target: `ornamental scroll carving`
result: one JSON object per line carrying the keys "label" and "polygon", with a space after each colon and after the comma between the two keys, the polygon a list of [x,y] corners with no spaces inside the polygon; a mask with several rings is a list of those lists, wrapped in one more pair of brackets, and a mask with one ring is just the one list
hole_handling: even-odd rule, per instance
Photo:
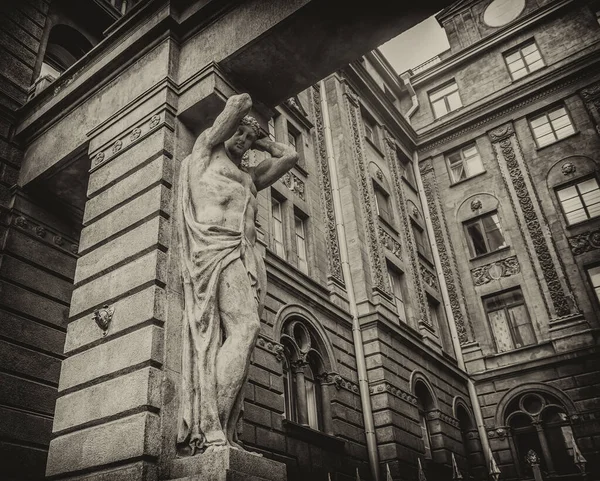
{"label": "ornamental scroll carving", "polygon": [[318,177],[321,199],[321,204],[325,221],[326,233],[327,237],[326,248],[328,263],[328,269],[332,278],[343,284],[344,280],[343,276],[339,244],[336,227],[336,222],[333,205],[332,188],[329,169],[327,162],[327,155],[325,145],[323,118],[321,107],[321,94],[318,86],[313,86],[312,91],[312,103],[316,127],[313,134],[317,148],[317,159],[319,171]]}
{"label": "ornamental scroll carving", "polygon": [[393,254],[398,257],[401,258],[401,244],[397,241],[387,232],[379,225],[379,235],[383,246]]}
{"label": "ornamental scroll carving", "polygon": [[364,133],[362,130],[362,119],[356,94],[351,91],[346,84],[345,99],[345,105],[348,113],[352,136],[353,155],[361,194],[361,198],[364,211],[367,231],[368,249],[371,262],[373,282],[374,286],[385,293],[391,296],[391,292],[388,279],[384,272],[386,272],[382,247],[378,235],[377,222],[372,203],[371,184],[364,158],[364,147],[363,143]]}
{"label": "ornamental scroll carving", "polygon": [[591,116],[597,132],[600,136],[600,82],[590,86],[586,88],[581,91],[581,97],[583,98],[586,108]]}
{"label": "ornamental scroll carving", "polygon": [[429,286],[437,291],[438,290],[438,286],[437,282],[436,277],[433,273],[422,264],[420,264],[420,271],[424,282]]}
{"label": "ornamental scroll carving", "polygon": [[503,277],[509,277],[520,272],[520,266],[516,256],[512,256],[496,262],[472,269],[471,272],[473,280],[475,286],[485,285],[493,280],[497,280]]}
{"label": "ornamental scroll carving", "polygon": [[377,394],[388,393],[394,396],[404,400],[410,404],[417,405],[418,401],[416,397],[400,388],[398,388],[386,381],[375,384],[369,386],[369,390],[370,394]]}
{"label": "ornamental scroll carving", "polygon": [[404,240],[409,260],[410,269],[413,282],[417,295],[420,312],[420,319],[428,325],[432,326],[425,297],[425,292],[422,283],[422,279],[419,272],[418,257],[416,246],[411,227],[406,198],[395,149],[395,144],[392,138],[385,136],[385,153],[387,157],[387,162],[390,168],[398,201],[397,207],[400,214],[404,236]]}
{"label": "ornamental scroll carving", "polygon": [[440,208],[438,212],[439,195],[437,189],[437,185],[431,160],[420,163],[420,169],[423,181],[425,195],[426,197],[441,265],[447,288],[448,296],[458,335],[461,346],[469,342],[469,336],[466,323],[472,331],[470,318],[467,311],[466,320],[461,308],[461,299],[464,303],[464,298],[462,282],[459,275],[455,278],[454,273],[457,269],[456,264],[456,258],[451,245],[447,249],[443,231],[447,230],[447,226],[444,211]]}
{"label": "ornamental scroll carving", "polygon": [[568,238],[568,241],[572,252],[574,256],[580,255],[586,252],[592,251],[600,248],[600,230],[595,230],[582,233]]}
{"label": "ornamental scroll carving", "polygon": [[[541,269],[543,279],[547,286],[551,301],[556,315],[560,317],[569,315],[571,311],[568,299],[563,290],[559,274],[553,261],[549,245],[542,228],[545,219],[540,220],[533,203],[537,201],[537,197],[531,195],[527,187],[525,176],[530,174],[522,170],[518,160],[518,155],[523,157],[511,123],[506,124],[490,132],[489,136],[493,144],[499,162],[504,159],[508,173],[508,179],[503,172],[504,183],[511,182],[516,194],[517,202],[522,213],[527,232],[531,239],[531,243]],[[532,258],[528,242],[528,253]],[[518,152],[514,149],[516,144]],[[519,222],[522,233],[524,233]]]}

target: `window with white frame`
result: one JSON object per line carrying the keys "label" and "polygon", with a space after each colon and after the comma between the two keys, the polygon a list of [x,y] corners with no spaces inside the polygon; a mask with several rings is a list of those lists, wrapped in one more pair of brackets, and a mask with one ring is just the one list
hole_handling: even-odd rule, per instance
{"label": "window with white frame", "polygon": [[568,112],[564,106],[558,106],[544,113],[530,119],[530,124],[533,135],[537,143],[538,147],[543,147],[572,134],[576,131],[575,130]]}
{"label": "window with white frame", "polygon": [[277,255],[285,259],[284,236],[283,213],[282,204],[279,200],[272,196],[272,218],[271,227],[272,247]]}
{"label": "window with white frame", "polygon": [[476,175],[484,171],[482,160],[475,143],[473,143],[447,155],[446,157],[450,171],[451,179],[453,183],[463,180]]}
{"label": "window with white frame", "polygon": [[308,271],[307,250],[306,241],[306,220],[296,214],[294,217],[295,223],[295,233],[297,253],[298,268],[307,275]]}
{"label": "window with white frame", "polygon": [[430,103],[431,103],[435,118],[439,118],[448,113],[461,107],[462,107],[462,102],[459,94],[457,82],[453,81],[434,91],[429,94]]}
{"label": "window with white frame", "polygon": [[469,221],[464,224],[471,256],[475,257],[495,251],[506,246],[506,244],[497,213],[488,213],[474,220]]}
{"label": "window with white frame", "polygon": [[516,288],[505,292],[488,297],[483,299],[485,311],[491,328],[498,353],[512,350],[536,343],[536,339],[522,292],[520,288]]}
{"label": "window with white frame", "polygon": [[517,80],[545,66],[545,65],[538,48],[534,40],[532,40],[504,54],[504,57],[512,80]]}
{"label": "window with white frame", "polygon": [[388,274],[391,287],[400,320],[407,322],[406,313],[404,300],[405,296],[405,292],[404,275],[390,265],[388,265]]}
{"label": "window with white frame", "polygon": [[556,190],[558,198],[567,222],[567,224],[571,225],[600,215],[600,191],[597,179],[593,177],[568,186]]}
{"label": "window with white frame", "polygon": [[600,303],[600,266],[594,266],[596,267],[588,268],[587,270],[592,286],[595,292],[597,298]]}

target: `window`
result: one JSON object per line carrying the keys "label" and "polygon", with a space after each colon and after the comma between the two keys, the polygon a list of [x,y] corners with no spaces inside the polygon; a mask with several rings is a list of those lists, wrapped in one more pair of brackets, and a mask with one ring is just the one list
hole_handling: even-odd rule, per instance
{"label": "window", "polygon": [[272,230],[271,232],[273,247],[276,254],[281,257],[285,259],[285,250],[283,240],[283,220],[282,203],[273,197],[272,200]]}
{"label": "window", "polygon": [[557,189],[557,195],[559,200],[568,225],[571,225],[600,215],[600,189],[596,178],[590,178],[565,188]]}
{"label": "window", "polygon": [[430,429],[427,418],[427,414],[435,409],[435,405],[433,400],[433,396],[428,388],[423,381],[420,380],[415,383],[414,394],[417,399],[417,406],[419,414],[419,423],[421,430],[421,435],[424,445],[424,456],[427,460],[432,458],[431,436]]}
{"label": "window", "polygon": [[505,54],[504,57],[510,73],[512,80],[517,80],[541,68],[545,65],[535,41],[531,40],[531,41]]}
{"label": "window", "polygon": [[458,91],[458,86],[454,80],[452,82],[434,91],[429,94],[430,101],[436,119],[463,106]]}
{"label": "window", "polygon": [[392,267],[393,266],[388,265],[388,274],[391,287],[400,320],[406,322],[406,314],[404,300],[405,296],[405,292],[404,275]]}
{"label": "window", "polygon": [[375,202],[376,206],[377,214],[387,222],[391,224],[392,220],[390,201],[389,195],[380,185],[373,181],[373,185],[375,196]]}
{"label": "window", "polygon": [[549,477],[572,474],[579,472],[574,463],[573,450],[576,443],[573,431],[568,419],[567,413],[561,401],[551,394],[544,392],[534,392],[530,391],[520,395],[508,403],[505,416],[505,425],[509,426],[512,434],[508,439],[519,478],[532,478],[533,474],[529,465],[526,460],[526,455],[532,449],[539,459],[541,471],[548,473]]}
{"label": "window", "polygon": [[288,121],[287,126],[287,143],[298,153],[299,159],[297,163],[297,166],[304,168],[305,164],[304,159],[303,142],[302,133],[297,129],[290,123]]}
{"label": "window", "polygon": [[296,151],[298,149],[297,148],[299,133],[295,131],[289,123],[288,124],[287,141],[289,145],[293,147]]}
{"label": "window", "polygon": [[450,169],[451,179],[453,183],[460,181],[478,174],[485,171],[484,169],[480,155],[475,144],[472,144],[452,153],[447,156],[447,161]]}
{"label": "window", "polygon": [[600,266],[595,266],[597,267],[589,268],[587,271],[593,287],[597,298],[600,303]]}
{"label": "window", "polygon": [[276,141],[275,121],[275,119],[274,118],[270,118],[268,122],[268,131],[270,140],[275,141]]}
{"label": "window", "polygon": [[318,392],[319,392],[311,366],[308,364],[305,368],[305,373],[304,371],[306,393],[308,425],[313,429],[318,430],[320,429],[319,416],[320,416],[319,409],[319,405]]}
{"label": "window", "polygon": [[363,121],[365,132],[365,137],[374,145],[379,149],[381,149],[379,141],[377,126],[375,121],[371,119],[366,116],[363,116]]}
{"label": "window", "polygon": [[413,166],[411,160],[401,151],[398,148],[396,151],[396,156],[399,162],[402,167],[404,172],[404,176],[406,179],[413,187],[417,185],[416,182]]}
{"label": "window", "polygon": [[411,222],[411,225],[414,237],[418,252],[428,257],[430,252],[429,248],[429,244],[426,233],[423,228],[414,222]]}
{"label": "window", "polygon": [[469,250],[472,257],[476,257],[487,253],[495,251],[506,246],[497,213],[490,213],[471,221],[465,223],[465,228],[467,235]]}
{"label": "window", "polygon": [[430,318],[433,326],[435,327],[439,326],[439,317],[438,312],[439,304],[431,299],[428,298],[428,309]]}
{"label": "window", "polygon": [[307,256],[306,237],[306,221],[297,215],[294,216],[295,222],[295,232],[297,252],[298,268],[307,275],[308,272]]}
{"label": "window", "polygon": [[536,340],[521,289],[517,288],[500,294],[489,297],[484,299],[484,306],[491,327],[498,352],[504,352],[536,343]]}
{"label": "window", "polygon": [[538,147],[543,147],[574,133],[575,131],[570,118],[565,107],[561,106],[531,119],[530,124],[534,137],[537,143]]}

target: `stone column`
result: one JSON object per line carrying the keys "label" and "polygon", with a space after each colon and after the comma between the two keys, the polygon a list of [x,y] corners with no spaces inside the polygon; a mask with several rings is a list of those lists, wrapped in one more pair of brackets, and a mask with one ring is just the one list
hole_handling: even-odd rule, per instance
{"label": "stone column", "polygon": [[308,425],[308,413],[306,393],[305,378],[304,369],[307,364],[305,360],[298,360],[291,363],[291,367],[296,379],[295,388],[296,386],[296,393],[295,391],[298,423],[302,425]]}
{"label": "stone column", "polygon": [[543,456],[546,461],[548,472],[551,474],[555,472],[554,466],[551,453],[548,444],[544,431],[543,426],[541,422],[533,422],[539,439],[542,451]]}
{"label": "stone column", "polygon": [[332,435],[333,433],[331,409],[331,400],[330,391],[333,385],[333,374],[323,373],[317,377],[321,394],[321,403],[323,427],[323,431],[328,434]]}

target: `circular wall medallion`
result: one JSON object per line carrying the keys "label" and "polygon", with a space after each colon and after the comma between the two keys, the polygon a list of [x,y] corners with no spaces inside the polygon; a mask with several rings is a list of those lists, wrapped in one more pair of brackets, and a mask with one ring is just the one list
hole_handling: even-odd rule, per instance
{"label": "circular wall medallion", "polygon": [[484,11],[483,20],[489,27],[501,27],[515,20],[522,12],[525,6],[525,0],[493,0]]}

